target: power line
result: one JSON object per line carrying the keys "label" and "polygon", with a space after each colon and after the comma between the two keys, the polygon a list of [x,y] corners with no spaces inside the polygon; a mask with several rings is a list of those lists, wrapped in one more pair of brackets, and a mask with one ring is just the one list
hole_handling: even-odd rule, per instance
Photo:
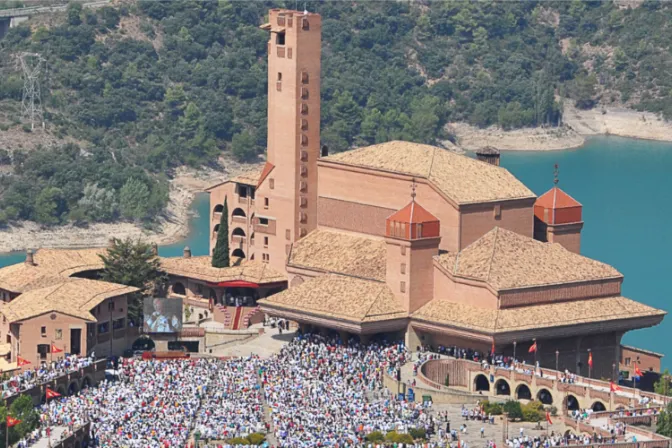
{"label": "power line", "polygon": [[37,53],[29,53],[25,52],[20,55],[21,67],[23,71],[24,83],[22,102],[22,117],[29,119],[31,126],[31,130],[34,130],[35,122],[40,123],[43,129],[45,125],[41,100],[40,77],[43,65],[47,62]]}

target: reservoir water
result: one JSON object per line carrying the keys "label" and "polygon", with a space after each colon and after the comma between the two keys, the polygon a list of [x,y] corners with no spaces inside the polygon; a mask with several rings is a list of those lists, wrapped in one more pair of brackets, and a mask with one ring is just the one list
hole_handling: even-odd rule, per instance
{"label": "reservoir water", "polygon": [[[584,227],[582,234],[582,254],[610,264],[624,274],[623,295],[664,310],[671,310],[667,277],[672,251],[672,236],[668,235],[667,227],[672,219],[672,174],[672,144],[613,137],[592,137],[581,149],[547,152],[504,152],[501,163],[539,196],[553,186],[553,167],[556,162],[560,165],[560,187],[583,204]],[[186,240],[159,248],[161,256],[180,256],[185,245],[189,245],[194,255],[208,254],[209,210],[208,194],[197,195],[192,207],[194,214],[190,221],[190,231]],[[667,316],[659,327],[629,332],[624,338],[624,343],[665,354],[672,353],[667,339],[672,333],[672,316]],[[0,267],[22,261],[25,256],[20,253],[0,255]],[[666,357],[662,359],[664,367],[672,367],[672,361]]]}

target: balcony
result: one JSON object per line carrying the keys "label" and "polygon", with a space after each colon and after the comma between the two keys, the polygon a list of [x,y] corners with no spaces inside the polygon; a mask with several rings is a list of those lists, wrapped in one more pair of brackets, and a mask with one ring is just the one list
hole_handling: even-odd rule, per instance
{"label": "balcony", "polygon": [[232,223],[245,224],[247,223],[247,219],[246,217],[234,215],[232,218]]}
{"label": "balcony", "polygon": [[260,233],[268,235],[276,235],[276,221],[273,219],[268,220],[268,224],[261,224],[257,218],[254,223],[254,231]]}
{"label": "balcony", "polygon": [[236,247],[242,248],[246,241],[246,237],[238,235],[233,235],[231,239],[232,244]]}
{"label": "balcony", "polygon": [[283,27],[286,25],[286,21],[284,16],[278,16],[277,19],[277,25]]}
{"label": "balcony", "polygon": [[249,197],[247,196],[238,196],[238,203],[241,204],[247,205]]}
{"label": "balcony", "polygon": [[277,46],[277,57],[281,58],[285,58],[285,52],[286,54],[285,47],[283,46]]}

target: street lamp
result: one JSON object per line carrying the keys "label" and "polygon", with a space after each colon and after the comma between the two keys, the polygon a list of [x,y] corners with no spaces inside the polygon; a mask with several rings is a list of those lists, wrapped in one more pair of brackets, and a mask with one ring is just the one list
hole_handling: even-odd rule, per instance
{"label": "street lamp", "polygon": [[559,360],[559,350],[556,349],[555,353],[556,357],[555,369],[557,373],[558,370]]}

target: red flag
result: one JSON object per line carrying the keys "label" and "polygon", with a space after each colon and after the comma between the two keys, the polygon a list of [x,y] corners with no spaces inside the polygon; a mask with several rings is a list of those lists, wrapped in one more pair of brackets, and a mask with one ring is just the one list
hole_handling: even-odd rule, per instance
{"label": "red flag", "polygon": [[611,383],[610,381],[610,392],[622,391],[621,390],[621,388],[612,381]]}
{"label": "red flag", "polygon": [[15,426],[21,423],[21,420],[16,419],[8,415],[6,419],[7,426],[8,428],[11,427]]}
{"label": "red flag", "polygon": [[21,367],[26,365],[31,364],[29,361],[19,356],[17,356],[17,367]]}
{"label": "red flag", "polygon": [[546,413],[546,420],[548,423],[549,424],[553,424],[551,418],[550,413],[548,410]]}
{"label": "red flag", "polygon": [[642,375],[642,373],[637,363],[635,363],[634,366],[634,372],[635,376],[641,377]]}
{"label": "red flag", "polygon": [[592,352],[590,352],[589,355],[588,361],[588,365],[592,370],[593,365],[593,361]]}
{"label": "red flag", "polygon": [[495,354],[495,344],[493,340],[491,348],[491,355],[494,356]]}
{"label": "red flag", "polygon": [[46,398],[49,399],[59,397],[62,395],[53,390],[47,387],[46,390]]}
{"label": "red flag", "polygon": [[528,353],[535,353],[537,350],[537,343],[536,340],[530,348],[529,347]]}
{"label": "red flag", "polygon": [[51,346],[51,352],[54,353],[59,353],[63,352],[63,349],[60,349],[55,346],[56,345],[52,343]]}

